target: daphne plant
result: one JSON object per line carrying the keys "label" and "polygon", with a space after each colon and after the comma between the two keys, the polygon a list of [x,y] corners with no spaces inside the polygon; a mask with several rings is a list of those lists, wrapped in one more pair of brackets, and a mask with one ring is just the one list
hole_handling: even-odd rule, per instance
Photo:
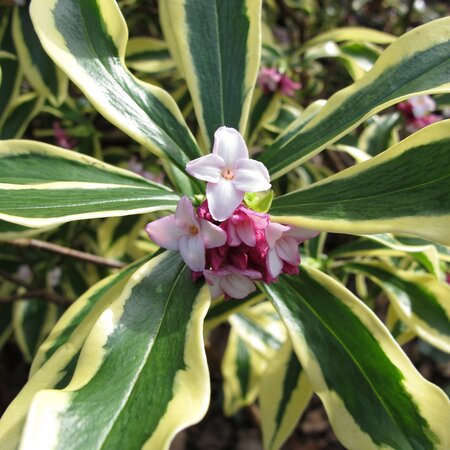
{"label": "daphne plant", "polygon": [[[30,10],[33,27],[46,53],[106,119],[160,159],[169,185],[153,182],[134,173],[80,153],[29,140],[0,141],[0,238],[7,240],[79,220],[153,214],[146,230],[155,243],[168,250],[156,250],[94,284],[63,315],[34,356],[29,380],[0,421],[1,449],[165,449],[180,430],[203,419],[211,392],[203,338],[216,324],[229,320],[231,331],[224,362],[226,409],[230,413],[259,397],[265,449],[280,449],[315,391],[322,401],[338,439],[349,449],[446,449],[450,447],[450,404],[444,392],[421,376],[379,318],[317,256],[300,262],[298,244],[325,231],[361,235],[413,235],[424,247],[443,248],[450,244],[449,167],[450,120],[443,120],[421,130],[375,156],[303,188],[286,192],[286,175],[350,133],[371,116],[411,97],[450,92],[450,19],[440,19],[404,34],[384,50],[368,73],[359,72],[355,82],[324,101],[312,103],[272,141],[262,140],[258,150],[244,142],[258,141],[251,124],[261,53],[261,1],[199,2],[195,0],[171,0],[159,2],[160,21],[171,56],[189,90],[195,114],[187,122],[175,100],[166,90],[136,78],[125,65],[128,28],[115,0],[32,0]],[[417,277],[357,261],[346,269],[390,283],[392,299],[407,292],[413,307],[400,309],[399,319],[421,324],[412,331],[443,350],[450,334],[449,287],[438,276],[419,287]],[[243,380],[249,373],[237,369],[244,360],[257,376]],[[311,255],[320,237],[307,243]]]}
{"label": "daphne plant", "polygon": [[225,127],[216,130],[213,152],[188,163],[186,169],[191,175],[207,182],[206,199],[196,214],[192,205],[185,196],[181,199],[174,214],[149,223],[146,228],[149,236],[161,247],[171,250],[179,250],[183,260],[194,273],[195,278],[204,276],[211,288],[212,299],[217,298],[224,294],[229,298],[245,298],[256,289],[251,280],[263,279],[265,283],[273,282],[282,273],[297,274],[300,258],[298,250],[298,244],[318,233],[270,222],[270,215],[263,213],[259,213],[244,206],[243,201],[246,193],[270,190],[269,174],[265,166],[259,161],[250,160],[245,142],[237,130]]}

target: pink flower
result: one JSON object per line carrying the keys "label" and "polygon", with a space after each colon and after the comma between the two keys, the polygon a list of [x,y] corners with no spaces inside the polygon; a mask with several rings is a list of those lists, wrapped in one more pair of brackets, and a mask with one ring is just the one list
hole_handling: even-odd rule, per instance
{"label": "pink flower", "polygon": [[282,74],[275,68],[261,68],[258,78],[258,83],[261,88],[265,94],[273,93],[278,91],[282,94],[288,96],[293,96],[295,92],[294,91],[301,88],[301,84],[293,81],[286,75]]}
{"label": "pink flower", "polygon": [[439,115],[434,114],[430,114],[425,116],[417,118],[416,118],[408,122],[406,126],[406,130],[411,133],[413,133],[425,127],[441,120],[443,118]]}
{"label": "pink flower", "polygon": [[266,229],[269,223],[269,214],[258,213],[242,205],[240,205],[231,215],[226,221],[222,223],[221,228],[227,232],[227,244],[230,246],[237,246],[243,242],[250,247],[254,247],[256,244],[256,231],[259,229]]}
{"label": "pink flower", "polygon": [[[216,271],[227,265],[235,267],[241,270],[248,269],[254,270],[260,273],[264,281],[270,282],[271,278],[267,272],[265,259],[268,251],[268,247],[265,235],[265,230],[268,226],[270,221],[270,215],[256,212],[241,204],[226,221],[221,223],[220,226],[227,234],[227,240],[226,244],[220,247],[206,250],[206,268]],[[198,215],[209,220],[213,220],[209,213],[207,201],[198,208]]]}
{"label": "pink flower", "polygon": [[224,294],[226,298],[242,299],[255,290],[254,280],[260,280],[269,283],[274,282],[280,273],[297,274],[300,261],[298,245],[305,240],[316,236],[318,232],[270,222],[269,214],[255,212],[241,203],[234,211],[227,220],[219,224],[210,213],[207,200],[197,208],[197,215],[187,197],[183,197],[180,201],[175,214],[158,220],[147,225],[147,231],[150,237],[161,246],[171,250],[179,250],[185,262],[192,270],[192,280],[196,281],[204,276],[214,299]]}
{"label": "pink flower", "polygon": [[295,93],[295,90],[297,90],[301,88],[301,83],[295,82],[285,75],[282,75],[279,85],[279,89],[281,93],[281,94],[292,97]]}
{"label": "pink flower", "polygon": [[416,96],[411,98],[405,102],[400,103],[397,107],[402,113],[406,122],[406,130],[411,133],[413,133],[435,122],[442,120],[442,116],[435,114],[429,114],[436,110],[436,103],[430,96],[426,95],[421,96]]}
{"label": "pink flower", "polygon": [[419,118],[423,117],[432,112],[436,110],[436,103],[430,96],[426,95],[412,97],[406,101],[398,104],[397,108],[402,112],[407,119]]}
{"label": "pink flower", "polygon": [[431,112],[435,111],[436,107],[436,103],[430,96],[426,95],[411,97],[408,101],[411,106],[412,112],[414,117],[418,118],[422,117]]}
{"label": "pink flower", "polygon": [[226,298],[244,299],[244,298],[256,289],[253,280],[262,278],[259,272],[252,270],[241,270],[232,266],[226,266],[221,269],[216,271],[206,270],[202,271],[209,286],[211,293],[211,297],[214,299],[219,297],[224,294]]}
{"label": "pink flower", "polygon": [[61,126],[59,122],[54,122],[53,125],[53,131],[55,139],[58,145],[59,146],[66,149],[73,149],[76,145],[76,141],[70,138],[67,133]]}
{"label": "pink flower", "polygon": [[210,222],[204,219],[196,217],[194,209],[188,198],[184,195],[181,199],[177,207],[175,214],[162,218],[148,224],[146,230],[152,240],[160,246],[170,250],[179,250],[182,257],[186,264],[194,271],[202,271],[205,267],[205,249],[219,247],[225,244],[227,238],[226,234],[222,229]]}
{"label": "pink flower", "polygon": [[207,182],[206,193],[210,212],[215,221],[224,221],[229,217],[242,201],[246,192],[257,192],[267,190],[271,187],[269,174],[265,166],[260,162],[249,159],[248,150],[242,137],[236,129],[224,127],[220,127],[216,132],[212,154],[195,159],[187,164],[186,169],[189,174],[199,179]]}
{"label": "pink flower", "polygon": [[264,67],[260,71],[257,82],[265,94],[276,92],[278,89],[280,81],[282,76],[277,69]]}
{"label": "pink flower", "polygon": [[298,266],[300,262],[300,255],[298,251],[298,245],[302,242],[318,235],[319,233],[315,231],[302,229],[271,222],[266,230],[266,237],[269,248],[268,254],[266,259],[268,271],[272,278],[275,278],[282,272],[293,274],[298,272]]}

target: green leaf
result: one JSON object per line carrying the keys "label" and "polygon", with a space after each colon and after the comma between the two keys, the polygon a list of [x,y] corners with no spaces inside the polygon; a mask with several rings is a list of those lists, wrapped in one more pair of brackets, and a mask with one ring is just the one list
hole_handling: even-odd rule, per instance
{"label": "green leaf", "polygon": [[12,332],[12,305],[8,303],[9,304],[0,304],[0,350],[9,338]]}
{"label": "green leaf", "polygon": [[446,120],[437,123],[418,132],[376,157],[352,167],[301,190],[274,199],[270,212],[274,220],[284,223],[319,230],[348,233],[363,234],[394,232],[414,234],[445,244],[450,244],[450,204],[448,200],[450,193],[450,154],[448,150],[450,143],[450,121]]}
{"label": "green leaf", "polygon": [[38,347],[47,336],[55,324],[58,314],[58,309],[56,305],[40,299],[26,299],[14,303],[13,308],[13,328],[15,340],[23,354],[26,362],[30,363],[36,353]]}
{"label": "green leaf", "polygon": [[14,41],[19,59],[20,66],[27,79],[37,92],[50,99],[51,102],[59,105],[63,102],[67,94],[68,84],[68,80],[64,73],[59,70],[45,52],[41,45],[33,27],[30,16],[29,11],[27,7],[16,7],[13,13],[12,30]]}
{"label": "green leaf", "polygon": [[438,247],[446,248],[423,240],[421,244],[409,245],[402,243],[399,238],[389,234],[375,234],[366,236],[362,239],[353,241],[333,249],[329,254],[330,257],[371,256],[381,257],[388,256],[407,258],[408,256],[413,258],[430,273],[434,274],[436,278],[439,278],[441,272],[440,267],[440,261],[441,255],[439,255]]}
{"label": "green leaf", "polygon": [[211,330],[220,324],[226,322],[231,315],[244,310],[248,307],[260,302],[266,298],[266,295],[257,290],[244,299],[229,299],[225,300],[223,299],[215,300],[208,311],[205,321],[205,328],[207,331]]}
{"label": "green leaf", "polygon": [[163,186],[149,181],[128,171],[114,167],[87,156],[45,144],[25,140],[15,141],[0,141],[0,219],[28,227],[44,227],[84,218],[119,216],[175,208],[179,197]]}
{"label": "green leaf", "polygon": [[226,348],[222,360],[221,366],[223,381],[223,392],[224,398],[223,403],[224,413],[227,417],[235,414],[242,408],[251,404],[255,401],[258,394],[261,377],[267,367],[268,361],[247,344],[233,328],[229,334]]}
{"label": "green leaf", "polygon": [[328,41],[314,46],[305,53],[304,60],[308,62],[322,58],[336,58],[342,61],[351,76],[355,81],[361,78],[371,69],[381,53],[379,49],[370,44],[354,42],[339,46],[332,41]]}
{"label": "green leaf", "polygon": [[87,337],[98,318],[110,304],[118,298],[132,274],[146,261],[142,260],[100,281],[93,286],[72,305],[62,316],[48,337],[40,347],[31,367],[29,380],[22,390],[9,406],[0,421],[0,447],[4,450],[15,450],[19,444],[26,416],[32,401],[36,393],[44,389],[65,388],[70,382],[83,345]]}
{"label": "green leaf", "polygon": [[9,53],[13,57],[4,58],[0,58],[0,66],[2,74],[2,81],[0,85],[0,127],[4,119],[4,114],[7,110],[11,102],[18,93],[22,80],[22,76],[17,58],[15,57],[16,49],[12,37],[12,32],[11,28],[12,22],[10,19],[9,14],[6,13],[2,19],[7,21],[6,28],[0,42],[1,44],[1,50]]}
{"label": "green leaf", "polygon": [[369,72],[378,58],[380,53],[379,49],[371,45],[364,43],[348,43],[340,47],[340,57],[343,61],[354,81],[359,79]]}
{"label": "green leaf", "polygon": [[126,61],[127,65],[135,70],[157,76],[162,73],[176,69],[175,68],[175,63],[170,54],[166,42],[154,38],[142,37],[136,37],[129,40],[126,50]]}
{"label": "green leaf", "polygon": [[101,315],[91,331],[82,349],[73,378],[64,390],[42,390],[34,396],[21,444],[21,449],[99,449],[103,448],[135,450],[143,448],[167,449],[172,438],[181,429],[200,420],[206,412],[209,400],[209,377],[203,345],[203,320],[210,301],[208,286],[192,282],[190,270],[185,266],[178,253],[166,252],[143,265],[132,277],[119,297]]}
{"label": "green leaf", "polygon": [[331,41],[336,42],[342,42],[346,41],[353,42],[367,42],[379,44],[389,44],[395,41],[396,37],[390,34],[369,28],[361,27],[341,27],[318,35],[312,39],[308,40],[303,49],[309,48],[315,46],[320,43]]}
{"label": "green leaf", "polygon": [[5,115],[3,123],[0,127],[0,138],[3,139],[21,138],[30,122],[42,109],[45,98],[34,93],[29,93],[15,98],[10,104],[8,110]]}
{"label": "green leaf", "polygon": [[224,413],[229,416],[234,414],[240,409],[253,403],[258,395],[263,374],[274,356],[286,338],[286,329],[270,303],[264,302],[233,315],[229,319],[231,329],[222,363],[224,402]]}
{"label": "green leaf", "polygon": [[277,94],[263,93],[262,90],[255,90],[252,100],[247,130],[247,137],[246,141],[250,147],[258,135],[257,134],[261,127],[266,124],[271,122],[277,118],[282,106],[281,97]]}
{"label": "green leaf", "polygon": [[443,351],[450,353],[450,288],[445,282],[441,282],[431,275],[422,273],[413,273],[399,270],[380,263],[364,263],[354,262],[345,265],[345,271],[363,274],[379,285],[386,292],[400,319],[418,335],[423,339]]}
{"label": "green leaf", "polygon": [[49,55],[81,90],[98,111],[109,121],[160,157],[167,157],[183,170],[189,160],[200,156],[200,151],[179,110],[171,96],[162,89],[143,82],[131,75],[124,63],[128,32],[124,19],[115,0],[78,1],[74,0],[33,0],[30,7],[32,22],[44,48]]}
{"label": "green leaf", "polygon": [[374,313],[339,283],[328,276],[311,267],[303,266],[298,276],[282,276],[278,282],[264,287],[287,326],[294,348],[315,391],[323,402],[336,435],[345,447],[351,450],[386,448],[405,450],[447,449],[450,445],[450,432],[447,419],[450,413],[450,402],[444,393],[421,376]]}
{"label": "green leaf", "polygon": [[0,241],[5,241],[18,238],[34,236],[48,230],[51,227],[42,229],[30,228],[12,223],[0,220]]}
{"label": "green leaf", "polygon": [[212,142],[214,133],[220,126],[225,125],[239,130],[241,134],[245,133],[251,99],[259,67],[261,40],[260,22],[261,10],[261,0],[236,0],[201,2],[194,0],[174,0],[167,2],[160,2],[160,15],[165,37],[172,53],[186,79],[193,101],[198,120],[208,148]]}
{"label": "green leaf", "polygon": [[403,244],[407,246],[426,246],[433,245],[437,249],[439,256],[443,261],[450,262],[450,248],[446,246],[441,245],[431,242],[427,240],[414,237],[402,236],[397,236],[397,240]]}
{"label": "green leaf", "polygon": [[76,347],[81,348],[81,344],[100,315],[118,296],[133,273],[145,263],[150,258],[148,257],[134,263],[114,274],[96,283],[81,296],[64,314],[53,329],[48,337],[41,345],[33,361],[30,372],[31,377],[39,369],[63,346],[75,336],[79,340],[77,345],[71,344],[72,349]]}
{"label": "green leaf", "polygon": [[263,375],[260,390],[259,400],[264,447],[265,450],[278,450],[291,434],[298,423],[312,396],[313,391],[304,371],[296,355],[292,349],[292,344],[288,340],[272,359],[267,370]]}
{"label": "green leaf", "polygon": [[267,192],[257,193],[246,193],[244,199],[245,204],[250,208],[258,212],[265,213],[269,210],[273,200],[273,191],[271,190]]}
{"label": "green leaf", "polygon": [[426,93],[444,93],[450,91],[450,17],[428,23],[409,32],[397,40],[383,52],[371,71],[352,85],[333,95],[319,114],[304,127],[294,134],[287,131],[282,135],[259,158],[268,168],[272,178],[277,178],[307,160],[338,139],[348,133],[369,117],[386,108],[409,97]]}
{"label": "green leaf", "polygon": [[376,116],[372,117],[370,122],[361,134],[358,141],[358,147],[370,155],[374,156],[380,153],[396,143],[398,140],[396,129],[399,124],[401,116],[399,112],[388,114],[381,116]]}

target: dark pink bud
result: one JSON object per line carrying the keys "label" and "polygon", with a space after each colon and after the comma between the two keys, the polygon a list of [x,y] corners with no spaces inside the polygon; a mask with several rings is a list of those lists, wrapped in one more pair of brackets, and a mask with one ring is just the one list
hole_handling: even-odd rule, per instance
{"label": "dark pink bud", "polygon": [[215,223],[215,222],[209,210],[208,203],[208,201],[206,200],[201,203],[201,204],[197,209],[197,213],[198,217],[200,217],[211,222]]}
{"label": "dark pink bud", "polygon": [[407,132],[408,130],[411,134],[427,126],[442,120],[442,116],[441,116],[434,114],[430,114],[425,116],[414,119],[408,122],[406,126]]}
{"label": "dark pink bud", "polygon": [[299,269],[298,266],[295,266],[286,262],[283,262],[283,265],[282,272],[289,275],[295,275],[299,273]]}
{"label": "dark pink bud", "polygon": [[76,145],[76,141],[70,138],[67,133],[61,126],[59,122],[54,122],[53,125],[53,131],[55,139],[58,145],[63,148],[68,149],[73,149]]}
{"label": "dark pink bud", "polygon": [[285,75],[282,75],[279,85],[279,89],[282,94],[288,96],[292,97],[295,93],[295,91],[300,89],[302,87],[301,83],[295,82]]}
{"label": "dark pink bud", "polygon": [[229,253],[229,264],[241,270],[244,270],[248,268],[248,255],[242,248],[238,247],[232,249]]}
{"label": "dark pink bud", "polygon": [[191,271],[191,277],[193,282],[195,282],[199,280],[203,275],[203,272],[201,271],[199,272],[195,271]]}

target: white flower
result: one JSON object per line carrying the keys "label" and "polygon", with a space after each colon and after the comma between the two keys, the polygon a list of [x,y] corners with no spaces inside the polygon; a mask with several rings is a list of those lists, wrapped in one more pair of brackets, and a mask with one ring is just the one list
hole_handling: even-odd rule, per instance
{"label": "white flower", "polygon": [[179,250],[182,257],[186,264],[194,271],[202,271],[205,267],[205,248],[210,248],[219,247],[225,244],[227,237],[225,231],[204,219],[196,217],[194,209],[188,198],[184,195],[181,199],[177,207],[175,214],[161,218],[148,224],[146,230],[152,240],[160,246],[170,250]]}
{"label": "white flower", "polygon": [[409,102],[412,108],[412,112],[414,117],[418,118],[422,117],[431,112],[435,111],[436,107],[436,103],[430,96],[426,95],[420,95],[422,96],[417,96],[409,98]]}
{"label": "white flower", "polygon": [[270,178],[267,169],[261,162],[249,159],[247,146],[239,132],[232,128],[220,127],[215,133],[213,153],[196,159],[187,164],[186,169],[189,174],[208,183],[206,191],[209,209],[213,218],[218,221],[225,221],[241,203],[246,192],[257,192],[271,189]]}

